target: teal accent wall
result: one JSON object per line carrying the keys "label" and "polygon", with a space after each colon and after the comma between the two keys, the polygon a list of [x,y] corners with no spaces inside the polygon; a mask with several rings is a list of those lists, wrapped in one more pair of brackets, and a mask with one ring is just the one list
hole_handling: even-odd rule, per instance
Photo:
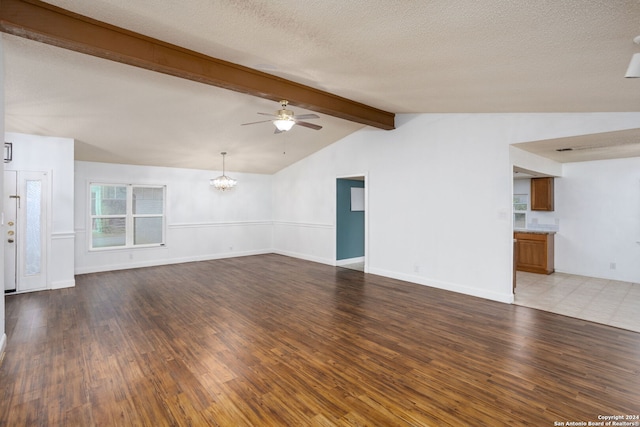
{"label": "teal accent wall", "polygon": [[337,179],[337,216],[336,220],[337,240],[337,260],[361,257],[364,257],[364,211],[351,211],[351,187],[364,188],[365,184],[363,181],[348,179]]}

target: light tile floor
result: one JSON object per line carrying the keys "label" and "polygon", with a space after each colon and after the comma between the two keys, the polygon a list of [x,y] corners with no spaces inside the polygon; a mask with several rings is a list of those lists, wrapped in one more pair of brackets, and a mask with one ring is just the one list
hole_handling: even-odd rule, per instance
{"label": "light tile floor", "polygon": [[538,309],[594,322],[601,323],[633,331],[640,332],[640,284],[558,273],[544,275],[525,272],[517,272],[516,277],[515,304]]}

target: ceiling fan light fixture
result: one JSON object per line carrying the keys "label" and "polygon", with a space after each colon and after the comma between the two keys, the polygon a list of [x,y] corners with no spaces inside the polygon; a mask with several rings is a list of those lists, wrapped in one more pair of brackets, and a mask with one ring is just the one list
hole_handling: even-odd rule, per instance
{"label": "ceiling fan light fixture", "polygon": [[275,126],[278,130],[283,132],[288,131],[292,128],[295,123],[294,119],[288,118],[282,118],[280,119],[274,120],[273,122]]}
{"label": "ceiling fan light fixture", "polygon": [[313,119],[319,119],[320,117],[315,114],[304,114],[294,117],[294,112],[286,108],[288,105],[288,100],[280,100],[281,108],[273,114],[258,112],[259,115],[271,116],[272,119],[246,123],[241,124],[242,126],[268,122],[272,122],[276,128],[274,133],[277,134],[289,131],[295,125],[316,130],[322,129],[322,126],[304,121],[302,120]]}
{"label": "ceiling fan light fixture", "polygon": [[635,53],[632,57],[629,66],[625,75],[626,78],[640,78],[640,53]]}
{"label": "ceiling fan light fixture", "polygon": [[[632,57],[626,73],[624,78],[640,78],[640,53],[635,53]],[[636,36],[633,40],[634,43],[640,45],[640,36]]]}
{"label": "ceiling fan light fixture", "polygon": [[229,190],[235,187],[238,181],[225,175],[225,160],[226,152],[220,152],[223,157],[223,171],[222,175],[210,180],[210,185],[213,186],[217,189],[223,191]]}

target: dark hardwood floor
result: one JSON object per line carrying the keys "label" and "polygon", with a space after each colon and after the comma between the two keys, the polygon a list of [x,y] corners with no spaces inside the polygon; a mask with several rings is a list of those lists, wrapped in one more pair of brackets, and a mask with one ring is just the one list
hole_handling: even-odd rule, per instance
{"label": "dark hardwood floor", "polygon": [[75,288],[6,297],[8,347],[0,371],[0,425],[13,426],[395,426],[552,426],[569,421],[596,422],[599,415],[640,415],[640,334],[519,306],[498,303],[413,284],[276,255],[247,257],[77,276]]}

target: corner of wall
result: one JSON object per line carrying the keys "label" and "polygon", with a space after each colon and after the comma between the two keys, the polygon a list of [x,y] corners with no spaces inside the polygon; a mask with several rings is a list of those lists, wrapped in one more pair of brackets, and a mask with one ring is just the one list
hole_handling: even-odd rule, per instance
{"label": "corner of wall", "polygon": [[3,333],[1,337],[0,335],[0,365],[1,365],[4,358],[6,346],[7,338],[6,334]]}
{"label": "corner of wall", "polygon": [[398,280],[400,280],[449,291],[472,296],[503,303],[511,304],[515,301],[513,292],[507,293],[501,293],[474,287],[471,287],[455,283],[418,276],[410,274],[400,273],[375,268],[370,270],[370,273]]}
{"label": "corner of wall", "polygon": [[52,282],[50,285],[50,289],[54,290],[55,289],[61,289],[66,288],[75,287],[75,280],[68,280],[66,281],[60,281]]}

